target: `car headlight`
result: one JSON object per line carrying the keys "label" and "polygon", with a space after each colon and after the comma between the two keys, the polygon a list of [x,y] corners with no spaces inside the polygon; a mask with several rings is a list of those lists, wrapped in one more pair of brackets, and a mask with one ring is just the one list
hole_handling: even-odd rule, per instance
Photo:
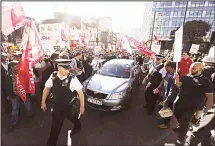
{"label": "car headlight", "polygon": [[111,94],[108,99],[115,100],[115,99],[119,99],[125,96],[126,94],[126,90],[121,92]]}

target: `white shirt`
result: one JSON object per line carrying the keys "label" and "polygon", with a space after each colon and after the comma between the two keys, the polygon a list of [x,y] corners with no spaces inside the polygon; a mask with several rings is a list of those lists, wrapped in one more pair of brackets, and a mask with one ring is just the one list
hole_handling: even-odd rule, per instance
{"label": "white shirt", "polygon": [[[75,77],[71,80],[69,88],[72,92],[76,90],[77,92],[81,90],[82,90],[83,86],[82,85],[78,79],[79,78]],[[54,87],[53,86],[53,82],[52,75],[53,77],[52,73],[51,75],[47,81],[46,80],[45,87],[50,88]],[[67,78],[67,76],[62,77],[61,78],[59,74],[56,75],[58,76],[60,80],[63,80]]]}
{"label": "white shirt", "polygon": [[46,65],[45,61],[41,61],[43,62],[39,62],[33,66],[36,68],[36,69],[44,67]]}
{"label": "white shirt", "polygon": [[167,72],[164,66],[162,69],[161,68],[159,72],[162,76],[163,79],[165,77]]}
{"label": "white shirt", "polygon": [[8,71],[8,64],[6,63],[7,64],[1,63],[5,70]]}

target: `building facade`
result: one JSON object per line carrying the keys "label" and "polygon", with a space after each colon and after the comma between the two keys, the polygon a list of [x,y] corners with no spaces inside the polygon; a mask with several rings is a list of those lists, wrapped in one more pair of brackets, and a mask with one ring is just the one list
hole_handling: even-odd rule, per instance
{"label": "building facade", "polygon": [[152,12],[153,2],[144,2],[143,9],[144,10],[142,24],[142,33],[141,31],[142,35],[142,40],[146,41],[150,39],[150,32],[151,22],[153,15],[152,17]]}
{"label": "building facade", "polygon": [[[164,40],[170,38],[170,34],[172,30],[174,30],[182,25],[185,18],[185,21],[200,20],[205,21],[212,25],[212,29],[208,32],[207,36],[211,36],[211,32],[215,30],[215,20],[214,22],[215,14],[215,1],[174,1],[170,2],[153,2],[152,11],[151,17],[150,30],[145,25],[145,31],[143,30],[144,33],[150,31],[150,37],[152,34],[153,21],[155,20],[153,35],[157,35],[159,39]],[[185,10],[186,12],[186,16],[185,15]],[[154,18],[154,13],[155,15],[155,19]],[[187,11],[186,11],[186,7],[187,7]],[[147,8],[150,9],[150,7]]]}

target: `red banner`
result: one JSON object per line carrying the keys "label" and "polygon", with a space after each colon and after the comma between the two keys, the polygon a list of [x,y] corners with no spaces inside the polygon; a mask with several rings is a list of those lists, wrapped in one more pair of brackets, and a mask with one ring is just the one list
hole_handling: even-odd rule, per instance
{"label": "red banner", "polygon": [[68,41],[67,37],[66,39],[65,30],[63,28],[61,31],[61,37],[62,41]]}
{"label": "red banner", "polygon": [[134,44],[136,47],[137,48],[144,54],[151,57],[155,55],[155,53],[151,51],[146,48],[146,45],[143,40],[142,43],[137,41],[136,39],[129,37],[128,36],[129,41],[134,43]]}
{"label": "red banner", "polygon": [[26,96],[29,92],[31,94],[35,93],[35,88],[33,72],[33,68],[34,64],[38,63],[42,58],[44,54],[44,50],[41,43],[38,33],[38,32],[33,21],[31,20],[30,19],[30,24],[26,26],[24,30],[23,35],[21,46],[22,50],[22,56],[20,60],[18,71],[17,80],[17,89],[20,96],[24,103],[26,100]]}
{"label": "red banner", "polygon": [[10,34],[21,27],[25,25],[28,20],[26,18],[24,14],[23,8],[22,7],[20,3],[16,2],[2,2],[2,33],[6,36]]}
{"label": "red banner", "polygon": [[160,43],[157,36],[155,34],[154,37],[154,41],[156,45],[160,45]]}
{"label": "red banner", "polygon": [[122,40],[118,40],[117,43],[118,50],[121,52],[124,50],[122,46]]}

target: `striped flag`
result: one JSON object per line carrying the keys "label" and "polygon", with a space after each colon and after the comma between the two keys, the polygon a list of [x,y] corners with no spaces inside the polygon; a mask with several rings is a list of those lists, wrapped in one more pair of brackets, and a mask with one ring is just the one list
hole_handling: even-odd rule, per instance
{"label": "striped flag", "polygon": [[148,56],[152,57],[156,54],[155,53],[146,48],[146,44],[143,42],[145,41],[139,42],[135,39],[130,37],[128,37],[129,41],[133,42],[136,48],[138,49],[144,54]]}
{"label": "striped flag", "polygon": [[1,16],[2,14],[2,33],[6,36],[10,34],[16,30],[20,28],[26,24],[28,20],[26,19],[23,8],[22,7],[20,2],[2,2],[2,7],[1,7],[2,12]]}
{"label": "striped flag", "polygon": [[33,71],[33,66],[37,63],[43,58],[44,52],[40,38],[38,32],[34,23],[31,19],[30,22],[30,24],[25,26],[25,29],[23,33],[22,44],[21,43],[22,51],[22,55],[20,60],[18,69],[17,82],[16,86],[21,99],[24,101],[22,102],[26,102],[26,98],[28,93],[32,94],[35,93],[35,87]]}

